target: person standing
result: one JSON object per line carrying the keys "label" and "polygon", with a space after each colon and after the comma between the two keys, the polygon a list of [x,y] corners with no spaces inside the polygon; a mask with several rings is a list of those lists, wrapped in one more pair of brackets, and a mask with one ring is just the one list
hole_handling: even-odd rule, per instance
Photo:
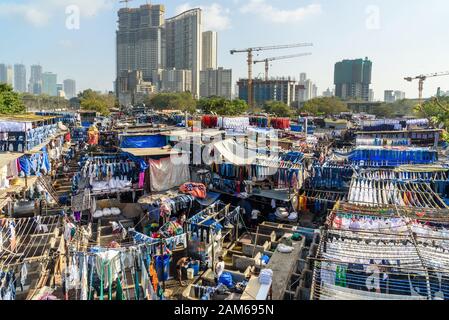
{"label": "person standing", "polygon": [[260,211],[256,210],[252,210],[251,217],[251,227],[252,229],[256,229],[258,225],[258,222]]}
{"label": "person standing", "polygon": [[179,259],[177,263],[176,267],[178,278],[178,280],[181,286],[184,287],[185,285],[185,284],[182,280],[182,272],[187,269],[190,263],[191,259],[188,257],[184,257],[180,259]]}
{"label": "person standing", "polygon": [[224,259],[221,255],[218,259],[218,261],[215,266],[215,280],[217,286],[219,282],[219,280],[224,271],[225,267]]}

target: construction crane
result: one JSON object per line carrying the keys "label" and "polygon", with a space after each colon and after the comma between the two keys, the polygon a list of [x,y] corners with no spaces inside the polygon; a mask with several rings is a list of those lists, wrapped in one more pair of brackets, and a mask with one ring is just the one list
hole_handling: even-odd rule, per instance
{"label": "construction crane", "polygon": [[275,61],[282,60],[290,59],[299,57],[308,56],[312,55],[312,53],[303,53],[299,54],[283,56],[279,57],[267,58],[263,60],[257,60],[253,62],[254,64],[261,63],[265,62],[265,80],[268,81],[269,79],[269,62]]}
{"label": "construction crane", "polygon": [[311,43],[297,43],[299,44],[283,45],[276,46],[256,47],[238,50],[231,50],[230,52],[232,55],[236,53],[247,53],[248,75],[248,103],[250,107],[254,107],[253,100],[253,80],[252,76],[253,60],[253,52],[273,50],[287,49],[291,48],[304,47],[309,47],[314,45]]}
{"label": "construction crane", "polygon": [[119,3],[125,3],[126,8],[128,8],[128,3],[134,1],[132,0],[120,0]]}
{"label": "construction crane", "polygon": [[420,107],[422,105],[423,95],[424,82],[429,78],[443,76],[447,76],[449,75],[449,71],[445,72],[442,72],[424,75],[421,75],[413,77],[407,77],[403,79],[411,83],[414,80],[419,80],[419,103]]}

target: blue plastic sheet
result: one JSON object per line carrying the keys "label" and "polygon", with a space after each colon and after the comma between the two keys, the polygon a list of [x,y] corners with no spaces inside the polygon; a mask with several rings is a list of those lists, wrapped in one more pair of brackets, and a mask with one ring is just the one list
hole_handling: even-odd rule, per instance
{"label": "blue plastic sheet", "polygon": [[220,283],[224,285],[228,288],[232,288],[234,287],[232,275],[231,274],[227,272],[223,272],[218,281]]}
{"label": "blue plastic sheet", "polygon": [[151,135],[149,136],[132,136],[124,137],[121,143],[121,148],[154,148],[163,147],[167,145],[167,138],[166,136],[156,135]]}

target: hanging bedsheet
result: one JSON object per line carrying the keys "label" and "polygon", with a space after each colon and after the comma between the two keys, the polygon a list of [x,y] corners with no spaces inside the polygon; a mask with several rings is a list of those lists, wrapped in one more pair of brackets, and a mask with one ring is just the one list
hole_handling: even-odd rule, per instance
{"label": "hanging bedsheet", "polygon": [[399,121],[400,120],[384,119],[379,119],[377,120],[367,120],[361,121],[361,126],[363,131],[391,131],[402,130],[402,126]]}
{"label": "hanging bedsheet", "polygon": [[374,147],[364,146],[356,149],[349,153],[348,160],[359,165],[370,166],[395,166],[403,164],[430,164],[438,161],[438,152],[429,148],[418,148],[396,147]]}
{"label": "hanging bedsheet", "polygon": [[219,117],[218,120],[218,126],[221,128],[235,132],[245,132],[248,127],[250,126],[249,119],[248,117],[232,117],[234,118],[226,117]]}
{"label": "hanging bedsheet", "polygon": [[165,191],[178,186],[182,185],[185,181],[190,181],[190,172],[189,168],[187,164],[174,164],[170,158],[166,158],[158,160],[149,160],[151,178],[150,179],[151,191]]}

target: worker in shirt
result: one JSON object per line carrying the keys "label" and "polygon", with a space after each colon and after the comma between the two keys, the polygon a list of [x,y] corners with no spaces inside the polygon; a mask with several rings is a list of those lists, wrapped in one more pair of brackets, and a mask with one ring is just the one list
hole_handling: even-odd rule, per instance
{"label": "worker in shirt", "polygon": [[256,210],[252,210],[251,217],[251,227],[252,229],[256,229],[258,225],[258,222],[260,211]]}
{"label": "worker in shirt", "polygon": [[221,255],[218,259],[218,261],[215,266],[215,272],[214,270],[215,276],[215,281],[218,286],[219,280],[224,271],[225,267],[224,259]]}

